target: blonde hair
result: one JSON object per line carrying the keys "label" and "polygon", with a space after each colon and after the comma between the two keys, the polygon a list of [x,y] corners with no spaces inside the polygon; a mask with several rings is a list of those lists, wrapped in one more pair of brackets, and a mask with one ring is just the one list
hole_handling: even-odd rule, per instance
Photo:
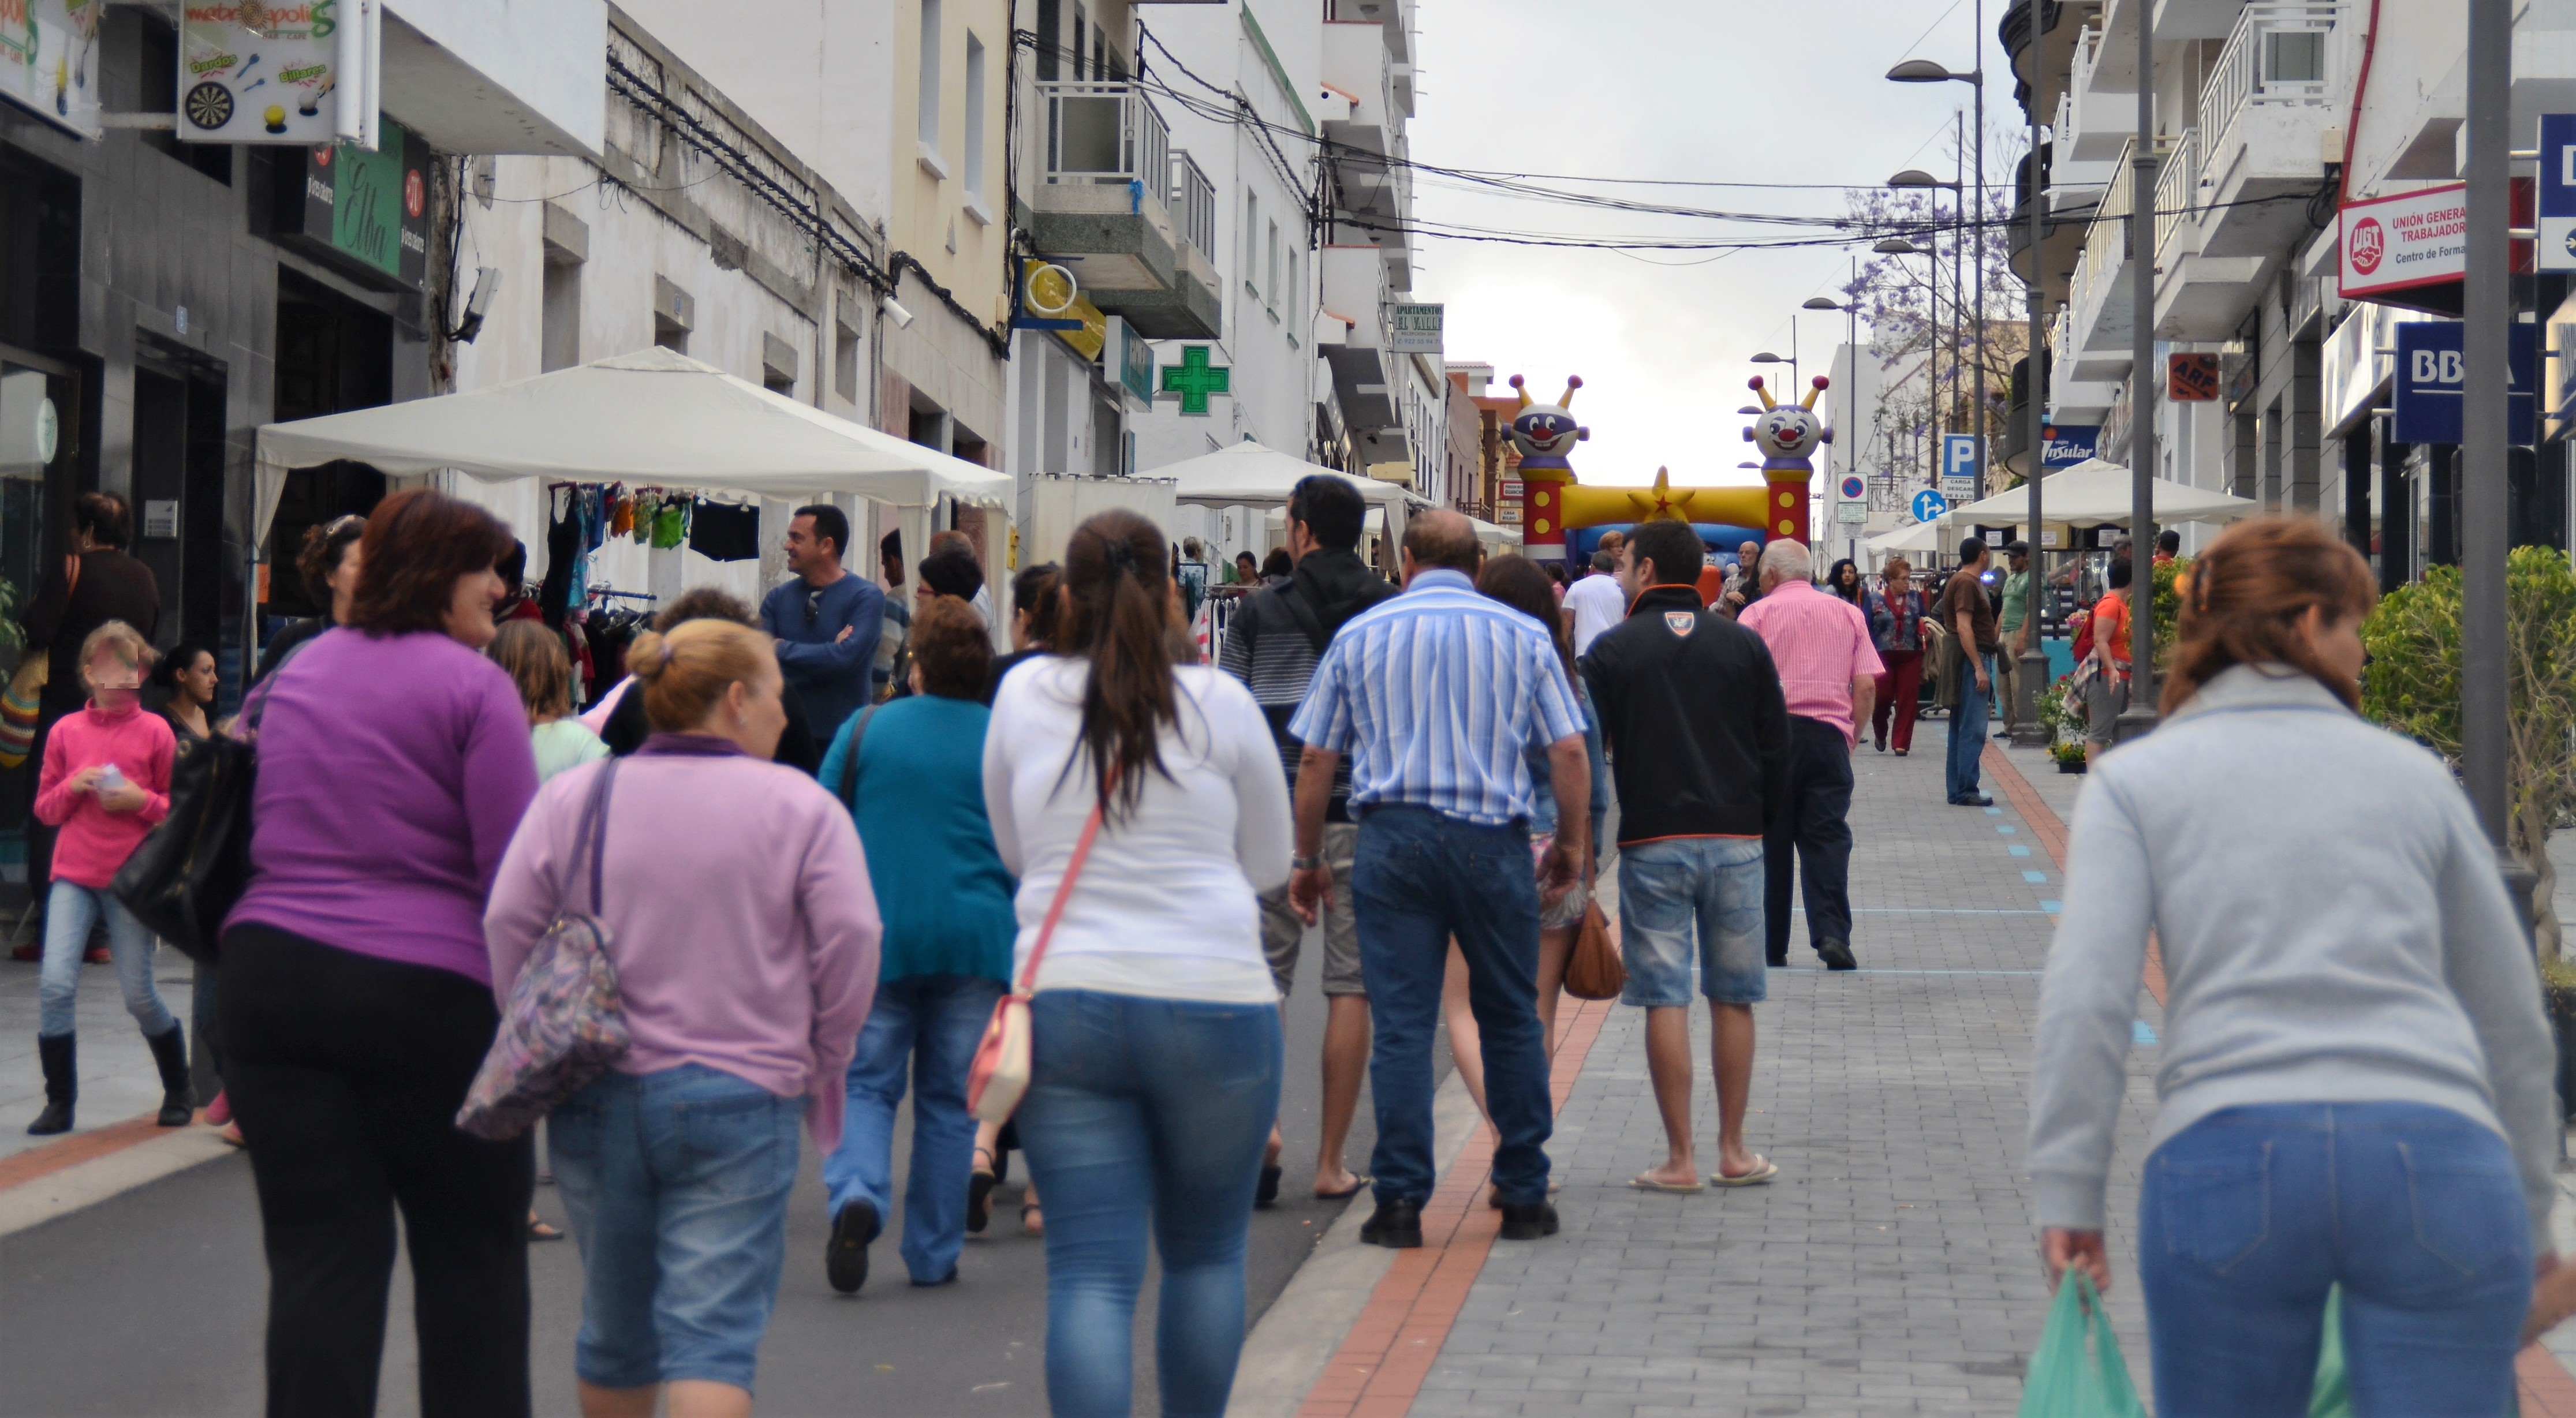
{"label": "blonde hair", "polygon": [[770,638],[748,627],[725,620],[701,619],[678,624],[666,632],[646,631],[637,636],[628,650],[627,668],[637,682],[648,724],[658,732],[686,732],[702,725],[733,683],[756,683],[765,668],[775,673],[776,659]]}
{"label": "blonde hair", "polygon": [[486,653],[510,675],[531,719],[561,717],[570,713],[571,662],[559,635],[539,621],[516,619],[501,626]]}
{"label": "blonde hair", "polygon": [[83,675],[100,649],[112,646],[117,649],[122,659],[139,671],[149,670],[155,656],[149,644],[137,630],[125,622],[112,620],[102,624],[85,638],[80,648],[78,664]]}

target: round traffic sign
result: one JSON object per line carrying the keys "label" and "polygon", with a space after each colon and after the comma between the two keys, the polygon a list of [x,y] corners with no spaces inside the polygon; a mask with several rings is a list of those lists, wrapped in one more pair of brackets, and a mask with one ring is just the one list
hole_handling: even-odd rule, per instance
{"label": "round traffic sign", "polygon": [[1866,490],[1863,479],[1855,474],[1841,479],[1840,488],[1843,499],[1849,501],[1857,501],[1863,499]]}
{"label": "round traffic sign", "polygon": [[1948,510],[1948,502],[1939,491],[1929,489],[1916,492],[1911,502],[1911,511],[1918,522],[1930,522],[1942,517]]}

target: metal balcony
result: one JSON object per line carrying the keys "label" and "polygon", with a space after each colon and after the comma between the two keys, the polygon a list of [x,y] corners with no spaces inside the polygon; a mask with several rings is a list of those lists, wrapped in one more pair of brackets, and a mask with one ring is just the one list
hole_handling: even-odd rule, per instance
{"label": "metal balcony", "polygon": [[2294,199],[2318,191],[2325,181],[2327,132],[2342,123],[2350,33],[2340,28],[2345,0],[2267,0],[2245,6],[2210,72],[2198,105],[2198,130],[2203,140],[2196,204],[2204,210],[2199,251],[2216,258],[2268,255],[2312,229],[2307,204]]}
{"label": "metal balcony", "polygon": [[1169,204],[1184,242],[1214,262],[1217,224],[1215,198],[1212,184],[1187,151],[1175,150],[1170,154],[1171,178]]}
{"label": "metal balcony", "polygon": [[[2072,283],[2072,333],[2064,377],[2080,381],[2115,379],[2128,369],[2134,308],[2129,215],[2133,209],[2134,168],[2130,162],[2134,139],[2117,156],[2111,179],[2088,230]],[[2157,152],[2169,160],[2176,138],[2160,137]]]}
{"label": "metal balcony", "polygon": [[1041,175],[1047,184],[1104,185],[1133,184],[1139,195],[1149,190],[1159,198],[1168,180],[1168,127],[1139,87],[1126,83],[1063,81],[1036,84],[1045,115],[1046,153]]}
{"label": "metal balcony", "polygon": [[1138,86],[1122,82],[1050,81],[1036,83],[1038,113],[1032,134],[1035,181],[1026,191],[1028,229],[1038,251],[1073,270],[1083,295],[1105,313],[1118,315],[1151,338],[1215,339],[1222,323],[1213,256],[1215,214],[1212,188],[1185,155],[1171,152],[1167,125]]}

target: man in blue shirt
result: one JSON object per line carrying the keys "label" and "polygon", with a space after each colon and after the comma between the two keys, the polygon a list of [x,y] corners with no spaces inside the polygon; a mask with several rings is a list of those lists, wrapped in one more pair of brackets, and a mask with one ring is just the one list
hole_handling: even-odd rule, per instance
{"label": "man in blue shirt", "polygon": [[796,509],[784,544],[788,567],[798,577],[772,590],[761,603],[761,626],[778,641],[777,652],[785,681],[796,689],[808,708],[814,739],[828,744],[846,719],[869,701],[872,669],[880,639],[885,597],[868,579],[848,573],[841,564],[850,532],[846,517],[837,507],[818,503]]}
{"label": "man in blue shirt", "polygon": [[1403,536],[1404,594],[1352,617],[1333,638],[1286,732],[1304,745],[1295,783],[1296,837],[1291,903],[1310,925],[1333,880],[1322,855],[1326,814],[1341,757],[1351,756],[1349,808],[1359,822],[1351,885],[1364,984],[1376,1025],[1370,1069],[1379,1137],[1372,1162],[1378,1206],[1361,1239],[1395,1249],[1421,1246],[1420,1210],[1433,1192],[1431,1054],[1450,939],[1458,941],[1472,978],[1471,1001],[1482,1035],[1490,1118],[1502,1139],[1492,1168],[1504,1239],[1533,1239],[1557,1232],[1543,1147],[1553,1131],[1548,1066],[1535,1004],[1540,901],[1563,899],[1590,853],[1585,815],[1567,813],[1534,881],[1527,828],[1535,800],[1524,751],[1544,745],[1557,803],[1589,801],[1589,769],[1583,718],[1546,629],[1473,588],[1480,553],[1471,523],[1454,511],[1418,514]]}

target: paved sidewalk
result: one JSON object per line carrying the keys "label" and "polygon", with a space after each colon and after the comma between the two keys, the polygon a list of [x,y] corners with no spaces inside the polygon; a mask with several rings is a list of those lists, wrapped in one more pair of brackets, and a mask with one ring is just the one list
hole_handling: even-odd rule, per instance
{"label": "paved sidewalk", "polygon": [[[157,1069],[131,1015],[125,1009],[112,964],[83,965],[75,1017],[80,1096],[75,1108],[76,1134],[109,1127],[158,1108],[162,1094]],[[0,958],[0,1158],[57,1140],[26,1135],[25,1129],[45,1104],[36,1047],[39,965]],[[196,1034],[190,1019],[194,966],[187,956],[165,945],[156,952],[153,975],[164,1004],[186,1026],[193,1056]]]}

